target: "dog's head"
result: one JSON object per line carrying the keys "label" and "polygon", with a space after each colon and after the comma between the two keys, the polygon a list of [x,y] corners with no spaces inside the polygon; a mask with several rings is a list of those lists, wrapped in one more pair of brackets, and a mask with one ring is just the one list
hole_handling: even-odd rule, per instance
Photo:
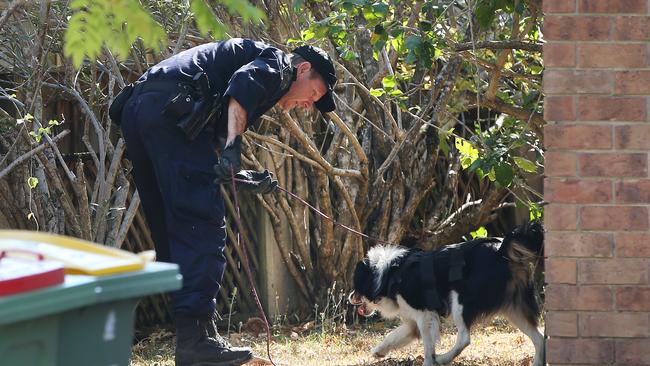
{"label": "dog's head", "polygon": [[375,299],[373,287],[375,282],[375,276],[367,258],[357,263],[355,270],[353,281],[353,289],[348,298],[349,303],[353,305],[358,306],[357,313],[362,316],[367,317],[371,316],[377,311],[372,305],[373,298]]}
{"label": "dog's head", "polygon": [[376,246],[371,249],[365,259],[357,263],[354,274],[353,283],[353,289],[348,298],[349,302],[353,305],[359,306],[357,311],[359,315],[366,317],[373,315],[376,311],[381,309],[380,304],[381,300],[387,296],[387,290],[389,278],[389,269],[402,257],[409,251],[406,248],[394,246]]}

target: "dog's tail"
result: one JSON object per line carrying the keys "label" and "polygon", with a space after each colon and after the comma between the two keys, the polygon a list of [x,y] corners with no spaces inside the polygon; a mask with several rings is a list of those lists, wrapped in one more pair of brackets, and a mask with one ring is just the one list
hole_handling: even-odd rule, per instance
{"label": "dog's tail", "polygon": [[534,261],[542,255],[544,236],[544,230],[542,225],[539,220],[535,220],[516,227],[512,232],[505,236],[501,245],[499,252],[513,262],[522,263],[529,263]]}

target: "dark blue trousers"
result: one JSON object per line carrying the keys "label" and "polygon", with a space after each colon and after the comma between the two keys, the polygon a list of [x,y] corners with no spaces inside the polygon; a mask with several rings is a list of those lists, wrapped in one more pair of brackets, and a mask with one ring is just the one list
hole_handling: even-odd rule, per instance
{"label": "dark blue trousers", "polygon": [[189,141],[173,121],[162,115],[162,109],[171,97],[168,93],[149,92],[132,96],[123,110],[121,127],[127,148],[127,155],[133,166],[132,173],[155,245],[158,261],[177,263],[183,276],[183,288],[172,294],[174,313],[199,317],[214,314],[217,293],[223,276],[226,261],[223,253],[226,237],[223,198],[219,189],[213,182],[214,178],[213,165],[217,163],[216,146],[213,133],[203,132],[194,141]]}

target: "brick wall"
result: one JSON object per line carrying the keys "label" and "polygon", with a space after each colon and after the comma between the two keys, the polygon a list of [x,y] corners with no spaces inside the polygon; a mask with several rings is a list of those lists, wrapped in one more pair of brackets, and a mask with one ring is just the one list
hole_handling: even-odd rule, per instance
{"label": "brick wall", "polygon": [[545,117],[548,123],[545,129],[546,162],[545,197],[549,204],[545,211],[546,241],[546,302],[547,362],[551,365],[650,365],[650,226],[649,222],[650,186],[648,155],[650,148],[650,0],[544,0],[544,63]]}

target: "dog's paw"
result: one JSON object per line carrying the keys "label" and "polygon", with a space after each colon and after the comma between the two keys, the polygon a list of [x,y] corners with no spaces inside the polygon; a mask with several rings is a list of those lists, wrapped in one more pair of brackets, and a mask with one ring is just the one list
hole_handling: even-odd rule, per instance
{"label": "dog's paw", "polygon": [[434,356],[434,360],[435,364],[442,365],[448,364],[452,362],[453,358],[454,357],[449,357],[448,355],[444,354],[442,355],[438,355]]}
{"label": "dog's paw", "polygon": [[380,348],[376,347],[371,350],[371,352],[373,357],[380,359],[385,357],[386,355]]}

